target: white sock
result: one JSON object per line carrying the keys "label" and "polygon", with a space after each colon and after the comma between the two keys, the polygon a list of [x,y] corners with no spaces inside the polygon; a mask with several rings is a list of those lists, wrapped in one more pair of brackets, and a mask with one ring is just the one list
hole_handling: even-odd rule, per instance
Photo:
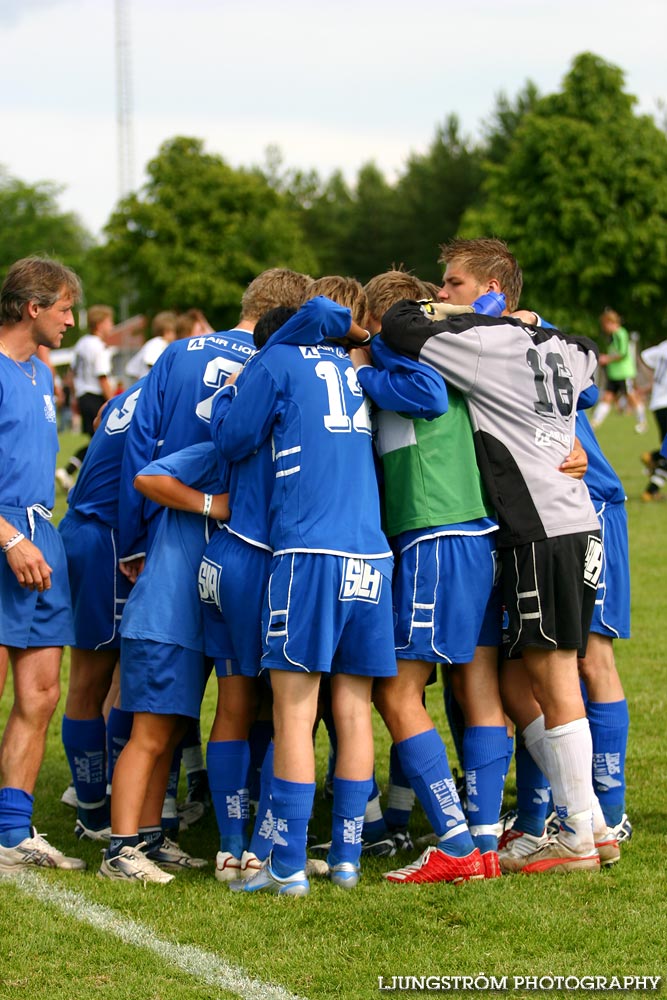
{"label": "white sock", "polygon": [[603,813],[598,797],[594,794],[593,796],[592,805],[593,829],[596,841],[600,837],[606,834],[608,826]]}
{"label": "white sock", "polygon": [[608,415],[611,409],[611,404],[603,400],[604,401],[599,402],[595,408],[592,417],[592,422],[593,426],[599,426]]}
{"label": "white sock", "polygon": [[592,779],[592,740],[588,720],[583,718],[545,731],[544,748],[547,767],[546,774],[550,782],[555,806],[562,823],[559,839],[578,850],[594,848],[592,806],[594,794]]}
{"label": "white sock", "polygon": [[526,748],[535,762],[547,779],[549,779],[547,772],[548,763],[545,754],[544,746],[545,730],[544,716],[540,715],[524,729],[522,734]]}
{"label": "white sock", "polygon": [[372,799],[368,800],[365,808],[364,819],[365,823],[374,822],[382,819],[383,814],[380,802],[380,795],[378,794]]}

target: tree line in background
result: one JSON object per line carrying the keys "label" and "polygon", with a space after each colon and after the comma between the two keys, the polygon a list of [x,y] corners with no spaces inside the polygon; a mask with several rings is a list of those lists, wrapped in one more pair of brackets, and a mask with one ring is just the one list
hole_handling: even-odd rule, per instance
{"label": "tree line in background", "polygon": [[598,313],[607,304],[621,312],[628,326],[641,331],[644,344],[663,340],[667,326],[667,135],[651,116],[635,114],[636,99],[624,91],[624,72],[589,52],[576,56],[559,92],[542,97],[530,82],[513,101],[501,95],[478,143],[462,137],[456,115],[447,116],[424,154],[411,154],[402,175],[390,183],[371,161],[362,167],[351,185],[339,171],[324,179],[317,173],[284,168],[279,149],[270,147],[263,167],[234,169],[219,156],[205,152],[201,139],[177,136],[165,142],[147,168],[146,186],[120,201],[105,227],[103,243],[97,244],[73,215],[58,211],[58,187],[47,182],[29,186],[0,172],[0,269],[4,272],[17,257],[40,251],[52,254],[74,267],[83,277],[88,301],[126,302],[133,313],[200,307],[217,329],[236,322],[242,292],[250,280],[267,266],[287,266],[313,274],[351,274],[363,282],[392,266],[402,265],[427,280],[439,282],[438,245],[454,237],[499,236],[507,241],[525,271],[523,302],[566,330],[596,334]]}

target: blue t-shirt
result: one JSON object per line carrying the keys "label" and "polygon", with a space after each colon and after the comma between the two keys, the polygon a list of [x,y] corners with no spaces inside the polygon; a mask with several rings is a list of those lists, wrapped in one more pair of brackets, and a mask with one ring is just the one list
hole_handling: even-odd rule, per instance
{"label": "blue t-shirt", "polygon": [[129,431],[123,460],[120,499],[119,545],[121,558],[145,552],[147,530],[153,535],[156,529],[148,524],[163,508],[140,496],[132,487],[133,477],[150,462],[202,441],[210,441],[209,423],[212,397],[230,374],[237,370],[255,351],[251,335],[244,330],[234,330],[197,338],[191,338],[174,342],[162,354],[147,377]]}
{"label": "blue t-shirt", "polygon": [[101,422],[90,443],[74,486],[68,495],[68,506],[84,516],[92,517],[113,528],[118,528],[118,503],[122,461],[128,432],[138,400],[145,382],[144,378],[136,382],[131,388],[108,402],[105,408]]}
{"label": "blue t-shirt", "polygon": [[578,410],[576,417],[576,434],[588,456],[588,466],[584,479],[592,499],[596,505],[600,502],[613,503],[624,503],[626,496],[622,483],[609,462],[604,455],[597,440],[584,411]]}
{"label": "blue t-shirt", "polygon": [[[18,363],[0,352],[0,507],[25,508],[38,504],[52,510],[55,500],[54,476],[56,456],[59,448],[56,421],[56,412],[53,400],[53,383],[50,369],[34,355],[28,362]],[[32,383],[33,364],[35,384]]]}
{"label": "blue t-shirt", "polygon": [[[216,529],[216,523],[199,514],[164,508],[164,514],[160,519],[153,545],[125,606],[120,628],[121,633],[125,638],[150,640],[204,652],[202,611],[198,591],[197,578],[201,559],[211,532]],[[208,493],[225,493],[227,486],[226,468],[222,467],[214,446],[209,442],[199,444],[152,463],[139,472],[143,475],[166,475],[175,477],[185,484]]]}
{"label": "blue t-shirt", "polygon": [[[386,559],[392,554],[380,526],[379,500],[372,451],[369,405],[345,350],[330,342],[307,346],[284,344],[267,347],[252,361],[221,427],[218,444],[222,454],[231,462],[237,462],[256,452],[265,441],[271,440],[275,462],[273,486],[269,511],[270,543],[274,551],[320,552],[376,560]],[[321,307],[331,314],[333,324],[349,323],[349,312],[323,298]]]}

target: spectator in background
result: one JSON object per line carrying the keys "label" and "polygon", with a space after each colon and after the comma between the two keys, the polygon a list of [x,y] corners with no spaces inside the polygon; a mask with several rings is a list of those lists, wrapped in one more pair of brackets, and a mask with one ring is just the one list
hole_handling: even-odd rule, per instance
{"label": "spectator in background", "polygon": [[606,369],[607,385],[602,398],[596,407],[591,421],[593,428],[598,428],[606,418],[614,403],[625,397],[636,415],[636,424],[635,428],[638,433],[645,433],[647,429],[644,404],[635,389],[634,381],[637,374],[636,361],[631,350],[630,339],[627,329],[621,325],[621,316],[613,309],[605,308],[600,316],[600,325],[603,332],[610,340],[610,348],[608,353],[600,353],[598,363]]}
{"label": "spectator in background", "polygon": [[[94,305],[88,309],[88,324],[90,332],[79,339],[76,345],[72,367],[74,379],[74,391],[82,423],[82,433],[91,438],[94,431],[94,421],[101,406],[114,395],[115,388],[111,377],[111,364],[112,356],[106,341],[113,328],[113,308],[105,305]],[[74,477],[80,468],[88,446],[84,444],[69,461],[65,468],[58,468],[55,473],[56,481],[67,493],[74,483]]]}
{"label": "spectator in background", "polygon": [[168,345],[176,339],[176,329],[177,315],[171,311],[161,311],[152,319],[151,328],[152,336],[143,345],[140,349],[130,360],[125,369],[126,375],[132,379],[137,380],[148,374],[153,365]]}
{"label": "spectator in background", "polygon": [[[651,395],[648,407],[654,414],[658,426],[659,436],[661,442],[667,433],[667,339],[659,344],[650,347],[641,352],[641,360],[652,372]],[[661,498],[660,491],[667,480],[667,461],[662,457],[659,448],[642,454],[641,459],[651,477],[648,487],[642,494],[642,498],[646,503]]]}
{"label": "spectator in background", "polygon": [[177,317],[176,324],[176,340],[186,339],[191,337],[204,336],[214,332],[201,310],[193,308],[181,314]]}

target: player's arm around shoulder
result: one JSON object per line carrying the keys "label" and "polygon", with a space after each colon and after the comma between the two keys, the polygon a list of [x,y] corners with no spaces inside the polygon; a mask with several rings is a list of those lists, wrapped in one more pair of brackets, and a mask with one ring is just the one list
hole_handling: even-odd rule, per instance
{"label": "player's arm around shoulder", "polygon": [[349,352],[361,386],[379,408],[402,413],[413,418],[432,419],[445,413],[448,407],[447,389],[442,376],[428,366],[392,351],[382,340],[376,337],[371,343],[370,353],[367,348],[352,348]]}
{"label": "player's arm around shoulder", "polygon": [[270,366],[266,364],[266,358],[281,350],[277,347],[266,353],[265,358],[256,357],[243,378],[234,388],[236,392],[219,427],[215,440],[216,445],[224,458],[231,462],[238,461],[256,452],[269,435],[278,414],[280,393],[278,384]]}

